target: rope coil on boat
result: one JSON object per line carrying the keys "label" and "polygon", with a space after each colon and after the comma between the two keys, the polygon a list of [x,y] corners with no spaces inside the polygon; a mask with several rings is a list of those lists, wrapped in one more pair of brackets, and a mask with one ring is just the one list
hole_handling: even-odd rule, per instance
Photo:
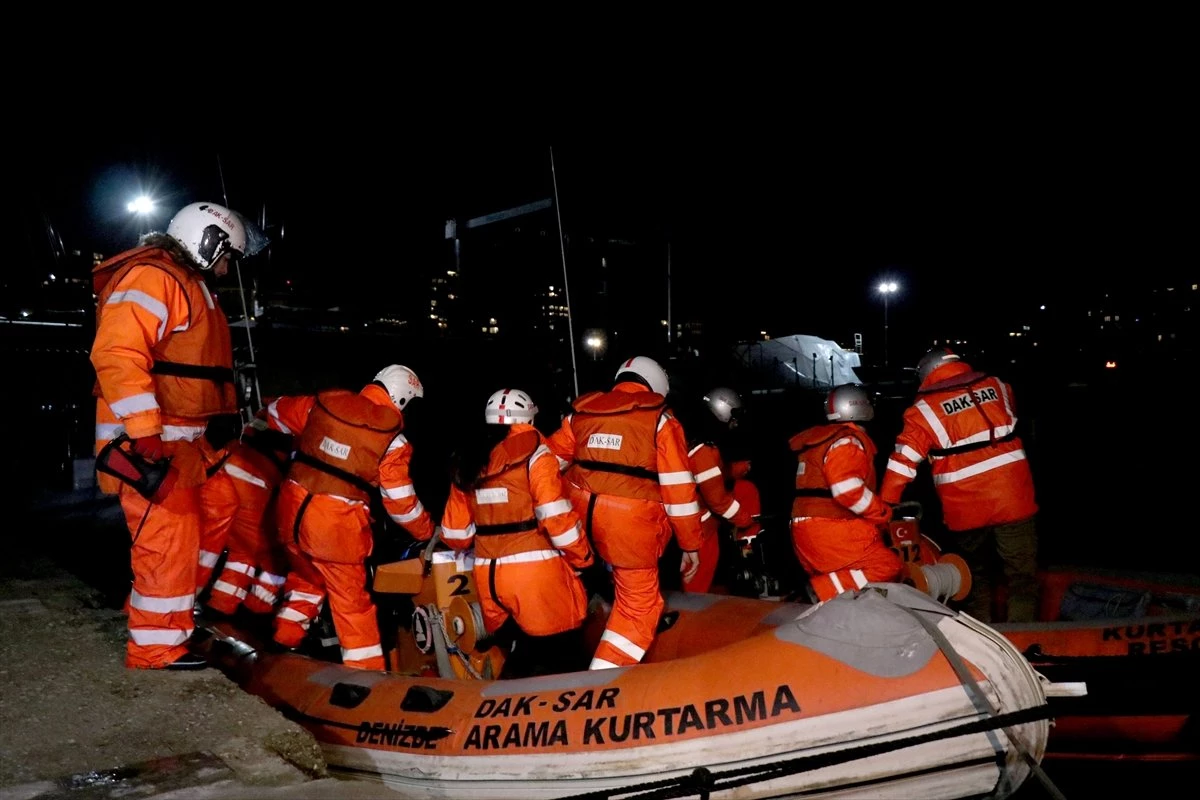
{"label": "rope coil on boat", "polygon": [[961,590],[961,576],[959,570],[952,564],[921,565],[929,587],[927,593],[939,601],[944,603]]}

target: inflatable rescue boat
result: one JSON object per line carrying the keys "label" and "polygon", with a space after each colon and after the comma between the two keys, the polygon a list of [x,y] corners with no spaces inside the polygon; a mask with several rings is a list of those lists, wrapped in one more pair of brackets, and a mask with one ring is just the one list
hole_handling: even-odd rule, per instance
{"label": "inflatable rescue boat", "polygon": [[[670,593],[656,641],[638,666],[506,680],[490,679],[502,666],[498,647],[485,650],[469,555],[438,552],[377,568],[374,589],[411,599],[411,623],[397,632],[388,672],[361,671],[298,653],[272,652],[228,622],[203,624],[209,636],[199,648],[244,687],[312,731],[331,767],[379,780],[413,798],[604,798],[658,790],[665,797],[709,796],[714,798],[855,797],[921,798],[1008,797],[1032,774],[1039,774],[1051,722],[1045,682],[1007,638],[905,584],[875,584],[818,605],[785,604],[744,597]],[[593,642],[604,628],[604,609],[598,606],[586,626]]]}
{"label": "inflatable rescue boat", "polygon": [[996,623],[992,625],[1017,646],[1042,675],[1059,682],[1083,681],[1087,686],[1086,696],[1053,699],[1057,720],[1050,744],[1052,758],[1200,762],[1200,589],[1200,580],[1190,576],[1114,571],[1099,568],[1061,566],[1039,571],[1039,622],[1027,623]]}
{"label": "inflatable rescue boat", "polygon": [[[1200,761],[1200,614],[1200,580],[1194,576],[1114,570],[1097,567],[1055,566],[1039,570],[1038,620],[1034,622],[998,622],[989,624],[1016,645],[1033,667],[1059,688],[1050,699],[1056,721],[1048,744],[1047,759],[1178,761]],[[948,571],[935,566],[957,557],[943,555],[937,544],[914,528],[920,511],[915,516],[894,520],[890,532],[894,546],[907,562],[909,575],[928,574],[935,585]],[[1064,688],[1082,683],[1087,691],[1074,693]],[[1003,602],[997,602],[994,618],[1002,615]]]}

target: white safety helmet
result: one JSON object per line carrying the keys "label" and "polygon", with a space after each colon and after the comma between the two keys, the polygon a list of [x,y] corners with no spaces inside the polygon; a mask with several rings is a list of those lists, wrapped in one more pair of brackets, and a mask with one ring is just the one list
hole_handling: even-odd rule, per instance
{"label": "white safety helmet", "polygon": [[404,366],[393,364],[380,371],[374,378],[374,382],[381,384],[387,391],[393,403],[401,410],[415,397],[423,397],[423,386],[420,380],[412,370]]}
{"label": "white safety helmet", "polygon": [[640,382],[648,386],[650,390],[664,396],[668,394],[670,388],[667,374],[659,364],[651,358],[643,356],[637,356],[622,363],[615,377],[616,382],[629,381]]}
{"label": "white safety helmet", "polygon": [[959,356],[948,348],[940,347],[929,350],[920,360],[917,367],[919,383],[922,383],[937,368],[947,363],[959,360]]}
{"label": "white safety helmet", "polygon": [[538,408],[529,395],[523,391],[515,389],[502,389],[492,394],[488,400],[485,409],[485,422],[491,424],[511,425],[515,423],[522,423],[533,424]]}
{"label": "white safety helmet", "polygon": [[168,225],[166,233],[181,245],[203,270],[210,270],[220,257],[230,252],[240,255],[247,255],[247,229],[240,215],[223,206],[212,203],[198,202],[186,206],[177,212]]}
{"label": "white safety helmet", "polygon": [[725,387],[717,387],[706,394],[703,398],[711,411],[717,419],[723,423],[729,424],[733,418],[736,411],[744,406],[741,399],[735,390]]}
{"label": "white safety helmet", "polygon": [[867,391],[860,384],[846,384],[834,388],[828,394],[826,401],[826,419],[832,421],[849,421],[864,422],[873,419],[874,409]]}

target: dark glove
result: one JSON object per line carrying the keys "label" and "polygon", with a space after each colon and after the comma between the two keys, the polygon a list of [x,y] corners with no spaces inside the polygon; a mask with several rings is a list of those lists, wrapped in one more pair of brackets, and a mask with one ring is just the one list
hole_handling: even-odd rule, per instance
{"label": "dark glove", "polygon": [[222,414],[211,417],[206,424],[204,436],[214,450],[221,450],[241,434],[242,425],[240,414]]}
{"label": "dark glove", "polygon": [[165,448],[160,434],[154,434],[149,436],[138,438],[132,440],[132,448],[135,453],[151,461],[158,461],[165,457]]}

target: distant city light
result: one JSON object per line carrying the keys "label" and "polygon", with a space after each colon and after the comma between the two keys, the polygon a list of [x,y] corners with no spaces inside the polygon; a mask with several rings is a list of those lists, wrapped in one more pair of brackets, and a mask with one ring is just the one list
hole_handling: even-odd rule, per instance
{"label": "distant city light", "polygon": [[1117,362],[1113,360],[1108,360],[1110,361],[1106,361],[1105,366],[1108,369],[1113,369],[1117,368]]}
{"label": "distant city light", "polygon": [[142,195],[127,203],[127,210],[131,213],[146,215],[153,213],[155,209],[154,201],[146,195]]}

